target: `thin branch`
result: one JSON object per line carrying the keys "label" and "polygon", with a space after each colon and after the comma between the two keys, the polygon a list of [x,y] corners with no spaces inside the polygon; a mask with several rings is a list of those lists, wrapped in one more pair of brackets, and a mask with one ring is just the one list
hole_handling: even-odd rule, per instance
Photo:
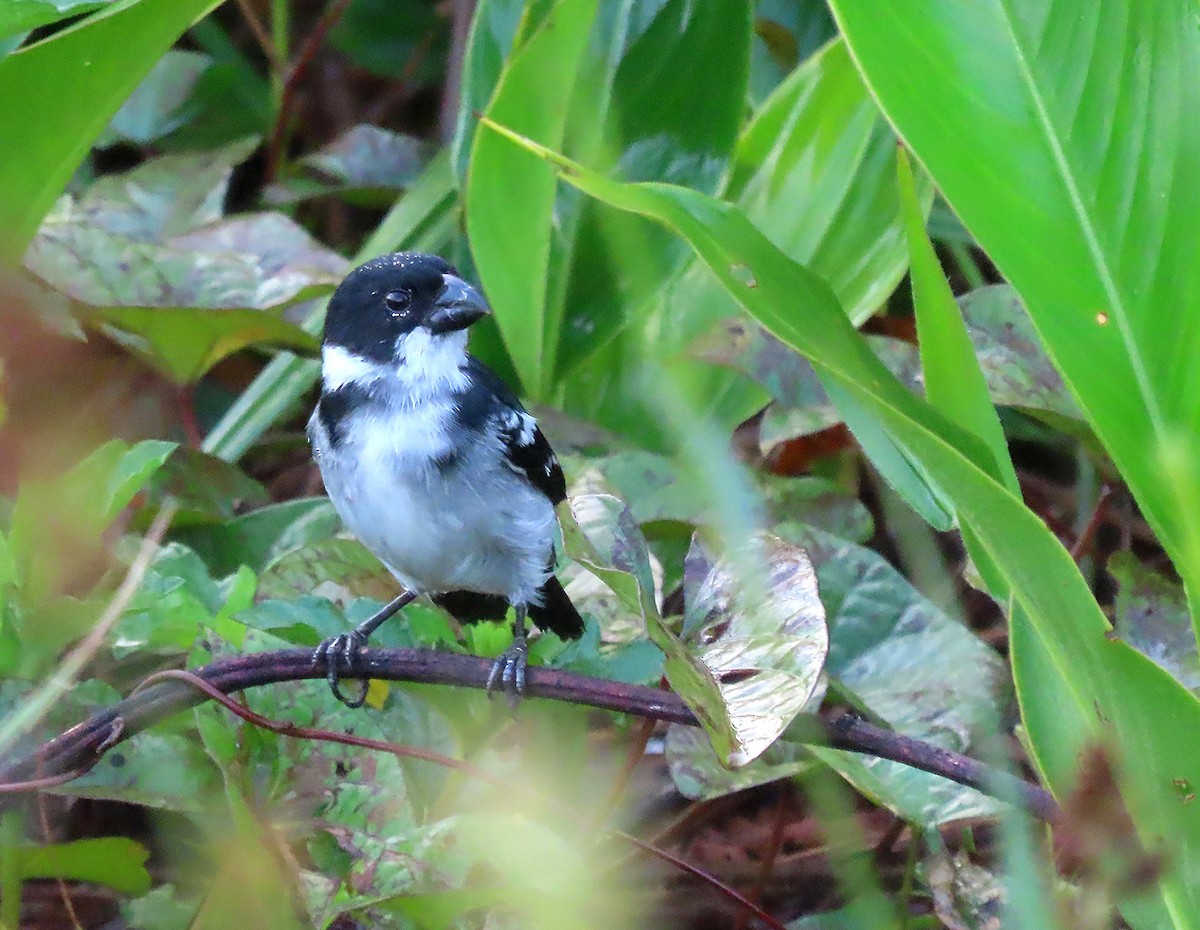
{"label": "thin branch", "polygon": [[267,60],[271,71],[276,75],[282,75],[284,66],[276,54],[273,42],[265,27],[250,4],[248,0],[236,0],[236,4],[262,52]]}
{"label": "thin branch", "polygon": [[284,80],[273,130],[266,149],[265,161],[267,181],[275,180],[281,158],[297,90],[301,81],[333,26],[339,21],[349,5],[350,0],[332,0],[298,50]]}
{"label": "thin branch", "polygon": [[[785,734],[788,739],[876,756],[927,771],[1023,807],[1045,821],[1057,814],[1057,804],[1046,789],[963,755],[878,727],[851,714],[840,712],[828,717],[806,714],[798,716]],[[188,683],[160,680],[57,737],[26,757],[0,766],[0,784],[58,775],[90,767],[111,746],[165,718],[204,700]],[[532,667],[528,670],[526,696],[557,700],[697,727],[699,721],[677,695],[659,689],[604,680],[550,668]],[[359,668],[371,678],[484,689],[492,662],[485,658],[420,649],[372,649],[361,654]],[[288,681],[324,679],[324,668],[314,661],[312,649],[292,649],[238,656],[217,661],[194,673],[224,694],[255,687]],[[339,670],[344,677],[354,677],[354,671],[344,666]]]}

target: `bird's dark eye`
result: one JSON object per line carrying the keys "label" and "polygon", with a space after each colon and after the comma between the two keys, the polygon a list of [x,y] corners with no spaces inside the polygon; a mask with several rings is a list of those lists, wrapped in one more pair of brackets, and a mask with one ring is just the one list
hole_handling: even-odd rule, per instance
{"label": "bird's dark eye", "polygon": [[384,296],[384,301],[390,312],[394,316],[403,316],[407,311],[411,301],[411,295],[408,291],[402,290],[389,292]]}

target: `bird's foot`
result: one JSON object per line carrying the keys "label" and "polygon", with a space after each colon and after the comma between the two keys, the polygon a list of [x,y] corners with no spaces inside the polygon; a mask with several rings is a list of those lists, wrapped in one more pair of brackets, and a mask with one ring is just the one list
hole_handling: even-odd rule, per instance
{"label": "bird's foot", "polygon": [[526,671],[528,663],[528,645],[523,637],[517,639],[495,660],[487,680],[486,688],[487,694],[490,700],[498,684],[505,691],[509,707],[514,709],[524,695],[526,683]]}
{"label": "bird's foot", "polygon": [[326,677],[333,695],[342,703],[350,708],[361,708],[366,700],[369,688],[369,682],[364,676],[361,680],[359,694],[354,698],[347,697],[340,688],[339,660],[343,661],[353,675],[358,672],[357,666],[362,653],[365,649],[368,637],[361,631],[357,629],[329,638],[321,642],[314,653],[313,660],[315,664],[324,665],[326,672]]}

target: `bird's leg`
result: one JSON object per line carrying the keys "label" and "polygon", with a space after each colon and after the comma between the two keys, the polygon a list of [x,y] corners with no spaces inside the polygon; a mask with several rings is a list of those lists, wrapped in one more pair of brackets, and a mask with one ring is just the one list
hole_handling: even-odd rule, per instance
{"label": "bird's leg", "polygon": [[321,642],[314,653],[313,660],[316,664],[324,664],[328,683],[334,696],[348,707],[359,708],[365,703],[369,685],[366,679],[362,679],[360,692],[356,698],[350,699],[340,689],[339,660],[343,660],[353,675],[361,651],[366,647],[369,636],[382,624],[410,602],[416,598],[418,592],[405,590],[376,613],[347,633],[328,638]]}
{"label": "bird's leg", "polygon": [[526,637],[526,604],[515,607],[514,641],[496,660],[491,669],[486,686],[487,693],[490,699],[497,684],[501,685],[507,693],[510,707],[514,707],[524,694],[526,682],[526,671],[528,659],[528,647]]}

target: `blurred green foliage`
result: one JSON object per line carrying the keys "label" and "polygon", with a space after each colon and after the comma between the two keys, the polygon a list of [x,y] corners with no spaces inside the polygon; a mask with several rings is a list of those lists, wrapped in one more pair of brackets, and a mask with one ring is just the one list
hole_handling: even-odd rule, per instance
{"label": "blurred green foliage", "polygon": [[[352,264],[396,248],[441,252],[486,290],[496,318],[474,335],[473,349],[533,403],[570,476],[561,573],[589,623],[581,641],[537,640],[534,661],[637,684],[669,683],[705,725],[669,728],[660,747],[678,793],[709,800],[785,778],[801,785],[831,829],[830,853],[847,908],[799,919],[793,926],[948,926],[1085,926],[1117,909],[1133,928],[1200,926],[1200,762],[1195,633],[1200,572],[1198,268],[1194,255],[1200,43],[1187,2],[1020,0],[932,8],[923,2],[479,0],[468,23],[455,4],[353,0],[315,13],[287,0],[218,8],[212,0],[13,1],[0,9],[0,282],[17,321],[0,373],[0,443],[13,450],[0,503],[0,756],[26,751],[159,668],[201,665],[219,655],[316,644],[389,599],[393,583],[308,483],[300,424],[311,397],[324,298]],[[252,709],[275,718],[430,749],[483,768],[504,787],[423,761],[264,734],[208,704],[138,735],[58,793],[141,805],[156,818],[170,882],[150,889],[143,845],[120,837],[53,842],[10,812],[0,822],[0,925],[14,926],[24,878],[50,877],[97,882],[123,893],[131,926],[329,926],[345,914],[377,926],[578,925],[644,924],[615,846],[629,721],[607,721],[618,746],[599,747],[580,708],[526,703],[515,723],[478,694],[414,685],[373,686],[370,711],[348,712],[318,682],[246,694]],[[1116,828],[1065,896],[1023,821],[995,799],[897,764],[804,745],[788,737],[789,722],[824,701],[842,703],[901,732],[959,752],[996,757],[997,735],[1016,731],[1039,775],[1068,806],[1098,746],[1112,763]],[[1128,548],[1111,560],[1115,619],[1041,515],[1027,508],[1010,448],[1015,438],[1040,437],[1126,485],[1178,578],[1153,571]],[[130,414],[111,441],[40,444],[35,394],[66,393],[68,366],[24,389],[30,362],[73,338],[140,365],[135,391],[161,418]],[[872,500],[894,494],[937,531],[958,531],[966,576],[1008,621],[1008,663],[975,633],[970,610],[917,588],[946,569],[939,556],[906,579],[878,551],[906,539]],[[511,635],[501,623],[460,629],[433,605],[416,603],[380,631],[377,644],[500,653]],[[922,836],[897,891],[871,873],[845,787]],[[1000,822],[1003,839],[985,868],[936,831],[966,818]],[[145,569],[98,642],[81,649],[140,556]],[[1133,845],[1158,857],[1144,881],[1113,851]],[[169,507],[164,539],[145,541],[153,519]],[[1079,482],[1075,518],[1086,520],[1087,487]]]}

